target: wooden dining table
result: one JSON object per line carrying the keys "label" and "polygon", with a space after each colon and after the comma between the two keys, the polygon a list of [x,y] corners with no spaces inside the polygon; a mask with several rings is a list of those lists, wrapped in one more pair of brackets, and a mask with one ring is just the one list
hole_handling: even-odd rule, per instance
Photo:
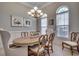
{"label": "wooden dining table", "polygon": [[[20,37],[13,40],[13,44],[17,46],[27,46],[26,49],[27,47],[27,52],[28,50],[28,46],[32,46],[32,45],[39,44],[39,37],[41,36],[33,36],[29,37]],[[27,54],[28,56],[28,53]]]}
{"label": "wooden dining table", "polygon": [[31,46],[29,45],[34,45],[39,43],[39,36],[32,36],[30,37],[20,37],[13,40],[13,44],[19,46],[26,45]]}

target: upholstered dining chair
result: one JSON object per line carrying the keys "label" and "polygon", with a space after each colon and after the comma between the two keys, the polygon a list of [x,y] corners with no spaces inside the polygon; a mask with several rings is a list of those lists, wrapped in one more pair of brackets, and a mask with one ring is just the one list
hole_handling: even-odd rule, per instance
{"label": "upholstered dining chair", "polygon": [[50,55],[49,51],[51,50],[53,54],[53,42],[55,35],[55,33],[51,33],[48,38],[48,36],[47,35],[48,39],[48,40],[45,46],[45,50],[47,50],[48,55]]}
{"label": "upholstered dining chair", "polygon": [[45,33],[44,38],[46,41],[47,43],[48,39],[48,35],[46,34]]}
{"label": "upholstered dining chair", "polygon": [[21,32],[21,37],[27,37],[28,36],[28,32]]}
{"label": "upholstered dining chair", "polygon": [[71,40],[69,41],[63,41],[62,44],[62,49],[67,46],[69,46],[71,51],[72,56],[73,54],[73,48],[77,47],[75,48],[77,48],[78,44],[77,43],[77,33],[76,32],[72,32],[71,35]]}
{"label": "upholstered dining chair", "polygon": [[8,31],[4,31],[0,30],[1,37],[4,49],[6,57],[7,56],[27,56],[27,48],[26,47],[14,48],[9,48],[8,42],[10,38],[11,35],[10,34]]}
{"label": "upholstered dining chair", "polygon": [[40,56],[45,55],[45,51],[44,46],[45,48],[45,43],[44,36],[42,34],[39,38],[39,45],[31,47],[29,47],[29,52],[32,52],[28,55]]}
{"label": "upholstered dining chair", "polygon": [[78,44],[77,48],[78,54],[79,52],[79,37],[77,43]]}
{"label": "upholstered dining chair", "polygon": [[31,31],[30,34],[32,36],[39,35],[41,33],[39,32]]}

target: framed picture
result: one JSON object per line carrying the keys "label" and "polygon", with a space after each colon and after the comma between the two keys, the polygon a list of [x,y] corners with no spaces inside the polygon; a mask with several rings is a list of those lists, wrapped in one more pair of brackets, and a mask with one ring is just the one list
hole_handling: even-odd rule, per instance
{"label": "framed picture", "polygon": [[23,17],[15,16],[11,16],[11,26],[23,26]]}
{"label": "framed picture", "polygon": [[28,27],[32,24],[31,23],[30,19],[28,19],[24,18],[23,24],[25,24],[23,25]]}
{"label": "framed picture", "polygon": [[54,19],[51,19],[50,21],[50,25],[54,25]]}

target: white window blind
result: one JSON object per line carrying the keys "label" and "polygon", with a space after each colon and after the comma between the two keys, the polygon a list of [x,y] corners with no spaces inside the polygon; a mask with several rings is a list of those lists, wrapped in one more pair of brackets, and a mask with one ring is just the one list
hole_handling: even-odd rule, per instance
{"label": "white window blind", "polygon": [[47,17],[43,18],[41,20],[41,34],[46,34],[47,26]]}
{"label": "white window blind", "polygon": [[58,11],[57,9],[58,13],[56,12],[57,13],[56,18],[56,23],[57,35],[59,37],[68,37],[69,27],[69,12],[67,8],[65,9],[66,8],[62,8]]}

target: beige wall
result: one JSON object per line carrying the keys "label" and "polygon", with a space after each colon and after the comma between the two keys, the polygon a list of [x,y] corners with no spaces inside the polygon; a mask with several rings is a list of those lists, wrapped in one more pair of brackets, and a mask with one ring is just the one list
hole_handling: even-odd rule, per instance
{"label": "beige wall", "polygon": [[[29,31],[36,31],[36,20],[33,18],[29,16],[28,15],[27,13],[32,8],[25,6],[18,3],[14,3],[14,2],[11,3],[11,2],[10,3],[8,2],[7,4],[6,2],[0,2],[0,30],[2,28],[9,31],[28,31],[29,32]],[[26,19],[30,19],[31,22],[31,26],[30,27],[11,27],[11,23],[10,22],[11,19],[10,19],[10,15],[14,15],[14,16],[21,16],[21,17],[25,17]],[[0,37],[0,48],[2,48],[2,42],[1,42],[1,37]],[[12,37],[10,41],[12,41]],[[16,36],[18,37],[17,35]],[[17,33],[18,34],[18,33]],[[20,34],[19,34],[20,35]],[[13,38],[14,38],[14,37]]]}
{"label": "beige wall", "polygon": [[[61,6],[68,6],[70,14],[70,20],[69,18],[70,24],[70,32],[73,31],[79,31],[79,22],[78,24],[79,20],[79,3],[77,2],[55,2],[41,9],[44,11],[44,12],[48,14],[48,21],[50,21],[50,19],[54,19],[56,22],[56,12],[57,8],[59,8]],[[55,25],[54,27],[53,25],[51,28],[54,28],[55,31]],[[50,23],[49,25],[48,23],[48,27],[50,27]]]}
{"label": "beige wall", "polygon": [[[0,28],[3,28],[7,30],[14,31],[36,31],[36,20],[27,14],[27,13],[31,8],[23,5],[19,3],[14,2],[16,3],[13,2],[4,2],[6,3],[0,2]],[[31,26],[29,27],[11,27],[11,23],[10,20],[11,22],[10,15],[18,16],[22,17],[26,17],[25,18],[30,20],[31,22]]]}
{"label": "beige wall", "polygon": [[[2,28],[6,29],[10,31],[35,31],[36,29],[36,20],[31,17],[28,16],[27,13],[31,8],[28,7],[20,4],[18,3],[0,3],[0,28]],[[52,25],[50,26],[49,22],[51,18],[52,19],[56,20],[56,12],[57,8],[64,5],[69,7],[70,13],[70,20],[69,18],[70,24],[70,32],[73,31],[79,31],[79,3],[73,2],[55,2],[51,4],[43,8],[42,7],[42,11],[48,14],[48,27],[51,28],[52,28],[52,31],[54,29],[55,31],[55,22],[53,27]],[[30,19],[32,22],[32,26],[30,27],[11,27],[10,24],[10,15],[22,16],[23,17],[30,18]]]}
{"label": "beige wall", "polygon": [[[0,27],[8,30],[16,31],[20,30],[18,31],[29,31],[36,30],[36,20],[32,19],[34,18],[28,16],[27,13],[31,8],[20,4],[18,3],[0,3]],[[70,24],[70,31],[79,31],[79,22],[78,24],[79,18],[79,10],[78,12],[79,8],[79,5],[78,7],[79,3],[77,2],[53,2],[53,3],[47,6],[46,6],[43,8],[42,9],[43,12],[48,14],[48,27],[53,28],[54,28],[55,31],[55,26],[52,26],[51,24],[51,27],[49,21],[50,23],[50,19],[52,19],[56,20],[56,12],[57,8],[64,5],[64,6],[68,6],[68,7],[70,11],[70,20],[69,18]],[[22,16],[23,17],[30,18],[32,22],[32,26],[30,27],[11,27],[10,24],[10,15]]]}

